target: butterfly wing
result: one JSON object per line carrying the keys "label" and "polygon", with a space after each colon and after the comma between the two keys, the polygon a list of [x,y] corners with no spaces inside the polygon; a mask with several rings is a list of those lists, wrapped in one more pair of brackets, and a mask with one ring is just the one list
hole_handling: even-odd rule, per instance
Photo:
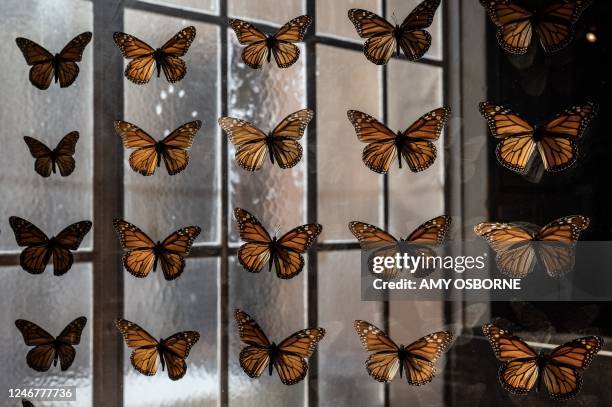
{"label": "butterfly wing", "polygon": [[432,165],[436,157],[436,149],[432,142],[438,139],[448,119],[450,112],[450,108],[446,107],[442,107],[433,110],[423,115],[404,132],[405,137],[401,147],[401,153],[404,158],[413,172],[423,171]]}
{"label": "butterfly wing", "polygon": [[367,352],[371,353],[366,362],[366,368],[370,376],[380,382],[386,383],[391,381],[397,373],[400,364],[399,355],[399,347],[389,337],[386,333],[368,322],[357,319],[354,323],[354,327],[363,345]]}
{"label": "butterfly wing", "polygon": [[312,355],[318,343],[325,336],[325,330],[321,328],[312,328],[299,331],[290,336],[281,342],[278,346],[280,355],[275,362],[274,365],[282,383],[286,385],[292,385],[297,383],[304,379],[308,370],[308,364],[306,359]]}
{"label": "butterfly wing", "polygon": [[124,58],[131,60],[126,67],[124,74],[129,80],[137,84],[146,84],[151,78],[155,69],[155,60],[153,57],[155,50],[149,45],[143,41],[131,35],[116,31],[113,35],[113,40],[120,50]]}
{"label": "butterfly wing", "polygon": [[304,264],[304,260],[302,254],[308,251],[322,230],[322,226],[318,224],[305,224],[297,227],[291,230],[278,239],[278,246],[273,258],[276,271],[278,277],[284,279],[289,279],[294,277],[302,271]]}
{"label": "butterfly wing", "polygon": [[428,27],[432,24],[435,13],[440,4],[441,0],[425,0],[418,5],[406,18],[400,26],[400,34],[398,40],[401,48],[408,60],[415,61],[421,58],[428,50],[431,44],[431,35],[423,29]]}
{"label": "butterfly wing", "polygon": [[144,131],[137,126],[128,122],[118,120],[114,122],[114,127],[117,133],[121,137],[123,145],[127,149],[137,149],[131,153],[129,160],[130,165],[133,170],[143,175],[148,176],[154,174],[159,159],[159,155],[156,148],[157,141]]}
{"label": "butterfly wing", "polygon": [[[372,251],[368,258],[369,268],[373,271],[373,259],[376,257],[394,256],[398,250],[398,244],[397,239],[385,231],[373,225],[367,223],[356,221],[349,222],[349,229],[353,235],[357,238],[363,251]],[[383,269],[383,278],[388,280],[396,277],[398,273],[398,268],[394,267]]]}
{"label": "butterfly wing", "polygon": [[122,335],[127,346],[134,349],[131,354],[130,359],[133,367],[139,372],[144,375],[151,376],[155,375],[157,370],[159,354],[158,349],[159,342],[142,328],[133,322],[120,318],[114,322]]}
{"label": "butterfly wing", "polygon": [[354,110],[348,110],[347,115],[355,130],[360,141],[369,144],[363,149],[362,159],[368,168],[376,172],[386,174],[397,154],[397,148],[395,142],[396,135],[386,126],[368,114]]}
{"label": "butterfly wing", "polygon": [[407,346],[405,350],[408,354],[404,361],[404,367],[406,374],[406,378],[409,384],[419,386],[430,382],[433,378],[435,374],[435,369],[434,364],[441,355],[448,347],[452,341],[453,337],[452,333],[447,331],[440,331],[425,336]]}
{"label": "butterfly wing", "polygon": [[147,235],[134,225],[126,221],[118,219],[114,219],[113,223],[115,230],[119,237],[120,243],[122,247],[126,252],[123,257],[123,263],[126,270],[136,277],[142,278],[147,276],[153,268],[156,259],[156,255],[154,251],[155,243]]}
{"label": "butterfly wing", "polygon": [[388,21],[374,13],[361,9],[350,9],[348,12],[348,17],[355,27],[359,36],[367,39],[364,45],[364,53],[367,59],[378,65],[382,65],[386,64],[396,51],[397,45],[396,39],[394,33],[394,27]]}
{"label": "butterfly wing", "polygon": [[186,331],[184,332],[176,333],[163,341],[162,356],[165,360],[169,378],[175,381],[181,379],[186,373],[187,368],[185,360],[188,356],[191,349],[195,343],[199,340],[200,336],[198,332],[192,331]]}
{"label": "butterfly wing", "polygon": [[270,147],[270,152],[281,168],[286,169],[297,165],[302,156],[302,148],[297,140],[301,139],[304,133],[306,127],[314,115],[313,111],[309,109],[304,109],[293,113],[284,118],[275,128],[272,132],[273,137]]}
{"label": "butterfly wing", "polygon": [[53,167],[52,155],[52,151],[43,143],[31,137],[24,136],[24,140],[26,143],[32,156],[35,158],[35,171],[40,175],[44,177],[48,177],[51,175]]}
{"label": "butterfly wing", "polygon": [[194,137],[201,127],[201,121],[197,120],[182,125],[171,133],[160,142],[163,144],[162,157],[169,174],[172,175],[176,174],[184,170],[188,166],[189,158],[187,151],[192,146]]}
{"label": "butterfly wing", "polygon": [[239,334],[241,341],[249,346],[241,350],[239,358],[241,367],[248,376],[252,378],[259,377],[264,372],[270,361],[268,348],[271,344],[265,334],[254,319],[244,311],[237,309],[235,311],[235,318],[238,326]]}
{"label": "butterfly wing", "polygon": [[245,64],[253,69],[257,69],[262,66],[264,61],[268,56],[268,47],[266,42],[267,38],[265,34],[248,22],[238,19],[229,19],[229,25],[234,31],[240,44],[247,45],[242,52],[242,59]]}
{"label": "butterfly wing", "polygon": [[485,7],[492,21],[497,27],[497,39],[500,46],[507,52],[514,54],[525,54],[531,45],[533,34],[533,28],[531,20],[532,14],[511,0],[480,0],[481,4]]}
{"label": "butterfly wing", "polygon": [[60,172],[60,176],[69,176],[74,171],[75,163],[73,156],[75,154],[76,144],[79,138],[79,134],[76,130],[65,135],[60,141],[55,149],[55,162]]}
{"label": "butterfly wing", "polygon": [[266,134],[250,123],[240,119],[229,117],[220,117],[218,122],[222,129],[227,133],[230,140],[236,147],[235,158],[240,167],[248,171],[254,171],[260,169],[267,154]]}
{"label": "butterfly wing", "polygon": [[70,225],[61,231],[55,238],[55,244],[52,251],[53,257],[54,275],[60,276],[66,273],[71,267],[73,263],[73,256],[71,252],[78,249],[83,239],[91,228],[92,224],[90,221],[82,221]]}
{"label": "butterfly wing", "polygon": [[9,218],[9,223],[14,232],[17,244],[22,247],[27,247],[22,252],[20,256],[20,262],[23,269],[33,274],[39,274],[44,271],[51,256],[51,252],[48,248],[49,239],[40,229],[28,221],[18,217],[14,216]]}
{"label": "butterfly wing", "polygon": [[556,52],[566,47],[572,40],[574,33],[574,26],[583,11],[592,4],[592,0],[576,0],[564,1],[558,0],[547,6],[541,13],[541,18],[537,26],[540,42],[543,48],[547,52]]}
{"label": "butterfly wing", "polygon": [[27,346],[33,346],[34,348],[29,351],[26,358],[27,363],[29,367],[37,371],[44,372],[49,370],[54,357],[54,352],[53,343],[55,338],[39,326],[29,321],[19,319],[15,321],[15,325],[21,333]]}
{"label": "butterfly wing", "polygon": [[159,62],[166,78],[170,83],[174,83],[183,79],[187,71],[185,62],[180,58],[186,54],[196,35],[196,30],[194,26],[190,26],[183,29],[176,34],[161,47],[161,51],[163,55]]}
{"label": "butterfly wing", "polygon": [[58,58],[57,69],[55,73],[62,88],[70,86],[76,79],[79,72],[79,68],[76,62],[80,62],[82,58],[82,55],[86,47],[91,40],[92,36],[92,32],[84,32],[72,39],[60,52],[57,57]]}
{"label": "butterfly wing", "polygon": [[27,64],[33,67],[30,69],[29,76],[30,82],[39,89],[44,90],[50,86],[54,73],[54,66],[53,68],[54,57],[51,53],[41,46],[34,42],[25,38],[18,37],[16,40],[17,45],[23,54]]}
{"label": "butterfly wing", "polygon": [[[451,225],[451,217],[442,215],[425,222],[415,229],[406,239],[409,244],[407,250],[411,255],[416,257],[420,256],[431,257],[436,254],[433,248],[442,245],[446,239],[446,235]],[[418,277],[423,277],[436,269],[423,264],[418,269],[411,271]]]}
{"label": "butterfly wing", "polygon": [[540,258],[547,273],[552,277],[558,277],[567,273],[573,269],[575,257],[574,256],[574,248],[576,243],[579,239],[582,232],[588,227],[590,222],[589,218],[581,215],[573,215],[554,220],[542,228],[539,233],[539,238],[541,242],[539,246],[539,252]]}
{"label": "butterfly wing", "polygon": [[169,281],[178,278],[183,272],[185,265],[184,257],[188,256],[194,241],[201,232],[201,228],[196,226],[190,226],[178,230],[169,235],[162,243],[163,253],[160,258],[162,269],[165,278]]}
{"label": "butterfly wing", "polygon": [[266,230],[254,216],[245,210],[240,208],[235,208],[234,213],[238,226],[241,239],[247,242],[239,248],[238,254],[238,258],[243,267],[250,272],[257,273],[261,271],[265,264],[269,262],[270,256],[269,246],[272,239]]}
{"label": "butterfly wing", "polygon": [[79,317],[66,326],[57,338],[60,343],[57,350],[60,362],[61,370],[64,371],[70,367],[74,361],[76,354],[76,352],[73,345],[78,345],[80,342],[81,335],[87,321],[86,317]]}
{"label": "butterfly wing", "polygon": [[596,114],[596,108],[594,104],[590,103],[585,103],[587,104],[574,106],[557,115],[544,126],[544,136],[537,146],[543,161],[546,170],[551,171],[561,171],[573,165],[577,158],[577,139],[581,137],[592,119]]}
{"label": "butterfly wing", "polygon": [[277,41],[271,49],[272,54],[279,68],[286,68],[292,65],[298,60],[300,53],[299,48],[292,43],[302,42],[305,34],[312,21],[311,17],[307,15],[301,15],[284,24],[273,36],[273,39]]}

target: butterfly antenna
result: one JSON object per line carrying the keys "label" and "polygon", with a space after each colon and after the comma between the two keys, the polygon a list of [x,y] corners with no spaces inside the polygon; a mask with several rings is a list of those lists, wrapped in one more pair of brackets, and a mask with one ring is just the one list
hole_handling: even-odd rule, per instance
{"label": "butterfly antenna", "polygon": [[276,225],[274,229],[274,236],[277,237],[279,236],[280,232],[280,225]]}
{"label": "butterfly antenna", "polygon": [[398,22],[395,12],[392,13],[392,18],[394,22],[395,25],[398,25]]}

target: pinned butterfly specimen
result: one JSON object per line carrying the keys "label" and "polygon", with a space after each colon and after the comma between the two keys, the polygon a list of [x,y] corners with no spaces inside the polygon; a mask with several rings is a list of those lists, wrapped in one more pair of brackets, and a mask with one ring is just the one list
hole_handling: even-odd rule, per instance
{"label": "pinned butterfly specimen", "polygon": [[278,344],[270,341],[254,319],[244,311],[236,309],[235,316],[241,341],[248,346],[242,349],[239,356],[240,365],[246,374],[252,378],[259,378],[267,367],[270,377],[274,367],[282,383],[286,385],[293,385],[303,380],[307,374],[308,368],[307,360],[314,352],[318,343],[325,336],[325,330],[321,328],[310,328],[299,331],[289,336]]}
{"label": "pinned butterfly specimen", "polygon": [[498,269],[503,273],[515,278],[523,278],[533,271],[536,264],[540,264],[550,277],[559,277],[573,270],[575,259],[574,253],[576,244],[583,230],[588,227],[590,222],[589,218],[581,215],[573,215],[554,220],[543,227],[527,223],[498,223],[484,222],[475,226],[474,230],[477,235],[485,238],[491,247],[496,253],[496,261]]}
{"label": "pinned butterfly specimen", "polygon": [[524,341],[506,330],[500,328],[493,324],[485,324],[482,329],[488,339],[497,359],[502,362],[499,371],[499,378],[503,388],[514,394],[521,395],[526,395],[532,390],[540,391],[543,383],[552,399],[559,400],[569,400],[579,393],[582,383],[581,372],[590,365],[594,357],[600,350],[604,343],[603,339],[598,336],[590,336],[577,339],[557,347],[549,354],[537,353]]}
{"label": "pinned butterfly specimen", "polygon": [[355,27],[359,36],[367,39],[364,45],[364,53],[368,60],[378,65],[385,65],[395,53],[399,58],[401,49],[408,60],[415,61],[423,57],[431,45],[431,35],[425,29],[431,25],[441,0],[425,0],[418,5],[404,20],[401,25],[393,25],[383,18],[369,11],[361,9],[350,9],[347,15]]}
{"label": "pinned butterfly specimen", "polygon": [[420,172],[430,167],[434,162],[437,155],[436,148],[432,142],[438,139],[447,121],[450,111],[449,107],[440,107],[425,114],[404,131],[395,133],[386,126],[368,114],[354,110],[349,110],[347,114],[350,121],[354,127],[359,141],[369,144],[363,150],[362,159],[366,166],[377,173],[386,174],[397,155],[399,168],[402,168],[402,156],[413,172]]}
{"label": "pinned butterfly specimen", "polygon": [[157,72],[157,77],[160,77],[162,70],[168,82],[172,83],[177,82],[184,78],[187,70],[185,62],[181,59],[187,52],[196,35],[196,29],[192,25],[181,30],[163,45],[159,48],[155,49],[143,41],[131,35],[120,32],[115,32],[113,36],[114,41],[119,48],[124,58],[131,60],[126,67],[124,74],[129,80],[137,84],[145,84],[149,82],[155,71]]}
{"label": "pinned butterfly specimen", "polygon": [[480,112],[486,119],[493,137],[500,139],[496,149],[496,155],[500,164],[513,171],[523,175],[528,173],[536,157],[540,156],[547,171],[552,172],[560,171],[569,168],[576,162],[578,153],[577,141],[582,136],[597,112],[596,106],[591,103],[574,106],[563,111],[547,122],[533,126],[507,107],[495,105],[484,101],[480,106]]}
{"label": "pinned butterfly specimen", "polygon": [[14,216],[9,218],[9,222],[14,232],[17,243],[20,247],[27,247],[22,252],[20,256],[20,263],[22,268],[26,271],[32,274],[40,274],[44,271],[49,261],[53,258],[53,265],[54,275],[60,276],[66,273],[71,267],[74,260],[72,252],[78,249],[83,239],[91,228],[92,224],[90,221],[81,221],[70,225],[64,229],[56,236],[50,238],[38,228],[28,221],[18,217]]}
{"label": "pinned butterfly specimen", "polygon": [[242,52],[242,59],[245,64],[254,69],[258,69],[263,65],[264,61],[270,62],[272,55],[279,68],[286,68],[292,65],[298,60],[300,53],[300,49],[294,44],[303,41],[305,33],[312,21],[311,17],[303,15],[293,19],[281,27],[277,32],[272,35],[267,35],[250,23],[237,19],[230,19],[229,24],[234,31],[240,44],[247,45]]}
{"label": "pinned butterfly specimen", "polygon": [[145,330],[136,324],[127,320],[119,318],[115,322],[118,329],[123,336],[127,346],[134,349],[131,354],[130,359],[133,367],[140,373],[147,376],[152,376],[156,374],[159,363],[161,362],[162,372],[167,368],[168,377],[175,381],[180,379],[186,374],[187,368],[185,360],[194,344],[199,340],[200,336],[198,332],[194,331],[187,331],[176,333],[165,339],[157,340]]}
{"label": "pinned butterfly specimen", "polygon": [[33,369],[40,372],[45,372],[49,370],[52,363],[55,368],[59,359],[61,371],[68,370],[73,363],[76,355],[76,351],[74,347],[80,343],[81,335],[87,321],[86,317],[79,317],[71,322],[60,334],[57,338],[53,336],[37,325],[29,321],[19,319],[15,321],[15,324],[23,336],[26,345],[33,347],[27,354],[26,359],[28,366]]}
{"label": "pinned butterfly specimen", "polygon": [[284,279],[289,279],[294,277],[302,271],[304,264],[304,259],[302,254],[308,251],[322,230],[322,226],[318,224],[308,224],[299,226],[291,230],[279,238],[270,236],[268,232],[254,216],[242,208],[235,208],[234,213],[238,226],[241,239],[247,242],[238,249],[238,259],[242,266],[251,273],[259,273],[267,265],[270,273],[273,265],[279,278]]}
{"label": "pinned butterfly specimen", "polygon": [[25,136],[24,139],[28,147],[31,154],[35,159],[35,171],[40,175],[44,177],[49,177],[52,173],[56,174],[56,168],[59,169],[60,175],[64,177],[68,176],[75,170],[75,161],[73,157],[75,153],[76,144],[79,138],[79,132],[73,131],[64,136],[57,145],[55,149],[52,150],[41,142],[31,137]]}
{"label": "pinned butterfly specimen", "polygon": [[43,90],[48,89],[53,79],[55,83],[59,82],[61,89],[70,86],[76,79],[80,70],[76,63],[81,61],[85,48],[92,38],[92,32],[84,32],[72,39],[59,53],[54,55],[41,46],[28,39],[19,37],[16,40],[17,45],[23,54],[27,64],[31,67],[29,75],[30,82],[39,89]]}
{"label": "pinned butterfly specimen", "polygon": [[306,127],[314,115],[313,110],[304,109],[294,112],[286,117],[271,131],[267,134],[252,124],[240,119],[229,117],[221,117],[218,121],[222,129],[227,133],[230,140],[236,147],[235,158],[237,163],[244,169],[250,171],[255,171],[261,168],[267,155],[269,155],[272,164],[276,161],[281,168],[285,169],[293,167],[299,162],[302,156],[302,148],[298,141],[302,138]]}
{"label": "pinned butterfly specimen", "polygon": [[160,167],[162,158],[169,175],[174,175],[184,170],[187,166],[189,162],[189,157],[187,151],[191,148],[194,138],[201,127],[202,123],[198,120],[186,123],[176,129],[160,141],[155,140],[148,134],[137,126],[128,122],[118,120],[114,122],[115,130],[122,140],[123,144],[126,149],[136,149],[131,154],[129,160],[130,166],[134,171],[146,176],[154,175],[156,168]]}
{"label": "pinned butterfly specimen", "polygon": [[[417,227],[408,237],[397,239],[393,236],[385,231],[373,225],[367,223],[356,221],[349,222],[349,229],[354,236],[358,239],[363,250],[372,250],[372,256],[393,256],[400,251],[406,250],[413,256],[436,256],[434,248],[440,246],[444,243],[446,236],[451,224],[451,218],[444,215],[429,220]],[[385,269],[382,276],[387,279],[392,279],[396,277],[399,271],[396,267]],[[414,275],[418,277],[434,271],[426,268],[422,268],[418,270],[413,270]],[[400,242],[407,242],[407,248],[400,247]]]}
{"label": "pinned butterfly specimen", "polygon": [[429,383],[436,373],[434,364],[441,355],[448,347],[453,339],[452,333],[447,331],[436,332],[423,337],[407,346],[397,344],[383,331],[366,321],[355,320],[354,327],[363,345],[370,355],[365,364],[368,372],[375,380],[385,383],[392,381],[399,369],[400,379],[404,373],[409,384],[419,386]]}
{"label": "pinned butterfly specimen", "polygon": [[184,270],[185,264],[185,257],[189,255],[193,242],[201,232],[201,228],[197,226],[190,226],[182,228],[172,233],[162,241],[156,243],[136,226],[123,220],[114,219],[113,224],[119,237],[121,246],[126,252],[123,256],[123,264],[127,271],[135,277],[144,278],[152,271],[156,272],[158,261],[160,262],[165,279],[169,281],[178,278]]}
{"label": "pinned butterfly specimen", "polygon": [[492,21],[497,27],[497,39],[500,46],[507,52],[520,55],[526,53],[533,41],[534,31],[537,32],[541,46],[548,53],[559,51],[566,47],[572,40],[574,33],[574,27],[582,12],[593,2],[589,0],[555,0],[539,10],[529,10],[521,6],[515,0],[480,0],[481,4],[485,7]]}

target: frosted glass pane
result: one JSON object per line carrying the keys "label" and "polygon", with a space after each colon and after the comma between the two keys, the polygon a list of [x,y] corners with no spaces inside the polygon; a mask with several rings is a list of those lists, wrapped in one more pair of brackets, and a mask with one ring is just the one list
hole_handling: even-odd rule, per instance
{"label": "frosted glass pane", "polygon": [[218,13],[218,0],[144,0],[151,3],[158,3],[167,5],[176,6],[195,9],[209,12]]}
{"label": "frosted glass pane", "polygon": [[317,0],[316,3],[317,25],[317,31],[320,33],[349,38],[359,41],[365,41],[360,39],[353,25],[348,17],[348,10],[352,8],[359,8],[368,10],[375,13],[380,14],[380,0],[337,0],[333,1]]}
{"label": "frosted glass pane", "polygon": [[[227,32],[231,39],[228,86],[229,116],[247,120],[266,132],[270,131],[285,117],[295,111],[306,108],[305,101],[305,80],[304,51],[298,62],[288,69],[279,69],[274,65],[267,65],[258,71],[245,66],[240,57],[242,46],[238,44],[233,32]],[[242,169],[234,161],[234,146],[228,142],[230,167],[230,216],[233,221],[233,207],[241,207],[254,214],[272,232],[276,225],[280,226],[282,231],[286,231],[304,222],[304,209],[303,205],[305,184],[306,150],[301,161],[293,168],[283,169],[267,160],[259,171],[251,172]],[[235,221],[231,224],[231,240],[236,241],[238,237]],[[306,147],[306,133],[300,144]]]}
{"label": "frosted glass pane", "polygon": [[[92,355],[92,270],[89,264],[75,264],[70,272],[69,277],[59,279],[50,274],[34,276],[23,271],[18,267],[0,267],[0,306],[2,310],[0,314],[0,323],[3,328],[0,332],[0,385],[3,389],[31,387],[60,386],[76,386],[77,402],[78,407],[91,406],[92,367],[91,363]],[[81,316],[87,317],[88,321],[82,335],[81,342],[76,348],[76,358],[68,371],[61,372],[59,365],[44,373],[31,370],[26,363],[26,356],[31,347],[25,345],[23,337],[14,324],[15,319],[25,319],[35,323],[55,337],[73,320]],[[36,402],[37,406],[50,406],[55,404]],[[19,401],[15,400],[13,405],[17,406]]]}
{"label": "frosted glass pane", "polygon": [[246,272],[235,258],[231,258],[229,272],[230,307],[227,311],[229,315],[229,404],[233,407],[278,407],[303,405],[305,394],[305,380],[292,386],[283,385],[275,371],[271,378],[266,372],[258,379],[250,379],[240,367],[238,356],[244,345],[240,341],[234,315],[234,309],[239,308],[255,318],[270,340],[278,343],[291,334],[306,327],[304,305],[305,271],[293,279],[287,280],[278,279],[274,272],[263,271],[258,274]]}
{"label": "frosted glass pane", "polygon": [[125,79],[125,113],[124,120],[136,124],[156,139],[160,139],[184,123],[198,119],[204,122],[189,151],[190,161],[188,167],[180,173],[170,177],[163,164],[153,176],[145,177],[133,171],[128,164],[129,151],[124,154],[125,187],[125,219],[141,227],[146,232],[163,239],[170,232],[187,225],[196,225],[203,228],[197,242],[218,241],[220,219],[217,198],[220,188],[219,173],[219,136],[217,123],[218,107],[216,100],[218,93],[218,29],[214,26],[132,10],[127,10],[125,17],[125,25],[130,28],[130,33],[157,47],[185,26],[194,25],[197,31],[196,38],[185,58],[188,70],[185,78],[178,83],[170,84],[163,78],[153,78],[148,85],[136,85]]}
{"label": "frosted glass pane", "polygon": [[[413,173],[405,166],[400,170],[395,162],[391,168],[389,175],[390,214],[390,232],[405,237],[419,224],[444,212],[444,146],[446,135],[444,131],[439,140],[435,143],[438,155],[433,165],[429,168],[421,172]],[[443,84],[442,69],[421,64],[416,64],[404,61],[389,66],[388,75],[388,83],[393,84],[388,91],[389,120],[388,124],[392,130],[406,129],[423,114],[433,109],[443,105],[442,92]]]}
{"label": "frosted glass pane", "polygon": [[368,356],[353,327],[353,321],[357,319],[365,320],[378,326],[383,327],[381,302],[362,302],[360,296],[360,266],[361,256],[360,251],[344,251],[342,252],[319,252],[318,292],[319,324],[327,330],[326,337],[321,341],[319,357],[319,390],[321,406],[374,406],[383,404],[383,386],[370,378],[365,368],[364,363]]}
{"label": "frosted glass pane", "polygon": [[[4,163],[0,176],[0,184],[5,191],[10,190],[10,200],[6,197],[0,201],[1,224],[0,250],[17,249],[16,243],[8,225],[8,216],[15,215],[30,220],[47,232],[53,234],[73,222],[92,218],[92,175],[93,87],[92,83],[93,61],[93,48],[90,42],[79,65],[80,73],[73,86],[61,89],[58,84],[52,84],[48,90],[41,91],[29,83],[29,69],[21,52],[15,43],[15,37],[25,37],[41,45],[53,53],[59,52],[73,37],[85,31],[92,31],[92,3],[88,1],[60,0],[52,2],[46,0],[0,1],[0,24],[3,34],[0,43],[0,52],[5,62],[0,73],[0,90],[3,100],[0,116],[2,131],[0,135]],[[31,136],[54,148],[64,135],[75,130],[80,132],[80,138],[76,146],[76,170],[68,177],[62,177],[57,173],[46,179],[34,172],[34,162],[22,136]],[[91,233],[83,242],[82,247],[91,247]]]}
{"label": "frosted glass pane", "polygon": [[281,6],[277,0],[260,0],[256,1],[250,0],[228,0],[228,15],[248,19],[249,21],[256,20],[271,22],[279,24],[284,24],[293,18],[306,13],[305,12],[304,0],[284,0]]}
{"label": "frosted glass pane", "polygon": [[[432,45],[424,57],[432,59],[442,59],[442,48],[443,38],[442,39],[443,3],[442,1],[436,12],[432,25],[426,29],[432,36]],[[399,23],[401,23],[406,16],[419,4],[423,1],[421,0],[387,0],[387,18],[389,21],[394,23],[393,18],[394,13]]]}
{"label": "frosted glass pane", "polygon": [[377,117],[380,109],[379,71],[377,65],[365,63],[362,52],[345,50],[321,45],[317,49],[318,61],[317,98],[318,110],[317,122],[318,180],[319,201],[318,205],[319,221],[324,227],[323,237],[327,240],[354,239],[348,228],[348,221],[357,220],[375,223],[379,222],[381,210],[379,206],[382,188],[382,175],[373,172],[364,165],[361,159],[363,148],[367,145],[358,141],[353,127],[347,117],[346,110],[351,109],[360,110]]}
{"label": "frosted glass pane", "polygon": [[[124,405],[134,407],[156,407],[180,405],[184,407],[216,406],[218,397],[217,353],[217,293],[218,263],[217,259],[188,259],[185,272],[179,279],[167,282],[160,273],[152,274],[143,279],[133,277],[125,272],[125,301],[123,317],[138,324],[156,338],[165,338],[179,331],[195,330],[200,333],[200,339],[192,349],[187,359],[187,374],[179,381],[171,381],[165,372],[158,371],[157,375],[150,377],[142,375],[134,370],[129,360],[130,351],[125,346],[124,369]],[[117,340],[121,337],[117,332]]]}

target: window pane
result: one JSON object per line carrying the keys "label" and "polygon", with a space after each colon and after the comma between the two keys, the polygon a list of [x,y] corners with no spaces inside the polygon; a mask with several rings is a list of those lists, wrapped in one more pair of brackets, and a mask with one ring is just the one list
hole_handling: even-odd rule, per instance
{"label": "window pane", "polygon": [[144,0],[152,3],[159,3],[167,5],[178,6],[183,6],[187,8],[191,8],[213,13],[218,13],[218,0]]}
{"label": "window pane", "polygon": [[[92,79],[93,50],[90,42],[79,65],[80,73],[73,85],[63,89],[53,82],[48,90],[40,91],[28,81],[29,68],[14,41],[15,37],[25,37],[41,45],[53,53],[59,52],[72,38],[83,32],[92,30],[92,4],[88,1],[60,0],[52,2],[45,0],[0,1],[0,25],[3,29],[3,39],[0,43],[0,52],[7,61],[0,72],[0,92],[5,100],[0,111],[0,122],[3,128],[0,138],[5,164],[0,175],[0,183],[7,191],[10,187],[10,199],[6,197],[0,201],[3,227],[0,236],[0,250],[17,249],[14,238],[8,227],[7,218],[12,215],[20,216],[31,221],[51,236],[69,224],[78,221],[92,218],[92,170],[93,92]],[[54,149],[62,137],[75,130],[80,132],[80,138],[76,146],[76,169],[69,177],[63,178],[58,173],[44,179],[34,171],[34,162],[22,136],[32,136]],[[91,247],[91,232],[83,242],[82,247]]]}
{"label": "window pane", "polygon": [[250,0],[228,0],[228,13],[229,15],[247,19],[251,21],[257,20],[275,23],[281,25],[296,17],[305,13],[304,0],[284,0],[281,6],[277,0],[260,0],[256,1]]}
{"label": "window pane", "polygon": [[125,120],[140,127],[156,139],[160,139],[184,123],[198,119],[204,122],[195,139],[193,146],[189,151],[190,161],[188,167],[180,173],[170,177],[162,163],[153,176],[145,177],[133,171],[128,164],[129,151],[124,154],[125,187],[125,219],[140,227],[153,238],[162,239],[172,231],[184,226],[197,225],[203,228],[197,241],[217,241],[219,233],[219,206],[215,198],[219,191],[219,136],[217,122],[219,104],[215,102],[218,94],[218,29],[214,26],[132,10],[127,10],[124,21],[131,33],[155,46],[161,45],[184,26],[195,25],[197,32],[196,39],[185,57],[188,69],[186,77],[178,83],[170,84],[163,78],[153,78],[148,85],[136,85],[125,79]]}
{"label": "window pane", "polygon": [[[443,40],[442,35],[442,26],[443,4],[441,3],[436,12],[434,20],[431,26],[426,29],[432,36],[432,44],[429,50],[425,55],[426,58],[435,59],[442,59],[442,44]],[[387,18],[393,23],[393,13],[399,24],[403,21],[413,9],[424,0],[387,0]]]}
{"label": "window pane", "polygon": [[258,379],[250,379],[240,367],[238,355],[244,346],[240,341],[233,311],[238,307],[254,318],[270,340],[278,343],[291,334],[305,328],[306,324],[304,305],[304,295],[306,266],[301,274],[289,280],[281,280],[272,272],[263,271],[258,274],[248,273],[235,258],[231,258],[229,272],[230,307],[227,311],[229,315],[229,404],[233,407],[270,407],[299,406],[304,404],[306,379],[298,384],[287,386],[281,383],[276,371],[271,378],[266,372]]}
{"label": "window pane", "polygon": [[358,41],[365,41],[360,40],[354,26],[348,18],[348,10],[352,8],[360,8],[368,10],[375,13],[380,14],[380,0],[336,0],[334,1],[316,0],[317,22],[317,31],[320,33],[349,38]]}
{"label": "window pane", "polygon": [[[274,64],[267,65],[259,70],[254,70],[245,65],[240,58],[240,53],[243,46],[239,45],[233,32],[227,32],[231,39],[228,86],[229,115],[249,121],[266,133],[271,130],[285,117],[295,111],[306,108],[305,89],[304,48],[298,63],[287,69],[278,69]],[[260,170],[253,172],[246,171],[237,165],[234,158],[234,146],[229,142],[230,177],[230,216],[233,220],[233,208],[240,207],[254,214],[270,232],[278,225],[283,232],[304,223],[304,210],[303,206],[305,182],[305,170],[306,152],[304,147],[304,156],[298,165],[289,169],[282,169],[267,158]],[[238,240],[238,233],[234,222],[230,232],[232,241]],[[301,141],[302,147],[306,146],[306,136]]]}
{"label": "window pane", "polygon": [[219,264],[217,259],[188,259],[183,275],[175,281],[167,282],[161,274],[161,270],[143,279],[135,278],[125,272],[125,294],[124,317],[129,320],[135,322],[156,338],[165,338],[180,331],[195,330],[200,333],[200,339],[191,351],[186,361],[188,368],[186,375],[181,380],[173,381],[168,379],[167,374],[159,368],[156,376],[150,377],[142,375],[134,370],[129,360],[130,350],[125,346],[124,367],[124,405],[132,407],[149,407],[179,405],[186,407],[205,406],[216,406],[218,397],[217,352],[217,283]]}
{"label": "window pane", "polygon": [[[92,353],[92,267],[88,264],[75,264],[65,277],[57,278],[50,273],[35,276],[22,271],[20,267],[0,267],[1,282],[0,289],[0,306],[3,311],[0,315],[0,322],[3,328],[0,332],[0,385],[3,389],[31,387],[60,386],[76,386],[77,404],[84,407],[91,406],[92,369],[91,365]],[[83,332],[80,344],[76,346],[76,358],[68,371],[61,372],[59,365],[44,373],[37,372],[29,368],[26,363],[26,356],[31,348],[25,345],[21,334],[13,322],[17,319],[25,319],[35,323],[55,337],[73,320],[83,315],[89,319]],[[17,405],[17,401],[10,405]]]}
{"label": "window pane", "polygon": [[320,397],[323,406],[383,405],[383,386],[369,377],[364,365],[368,354],[362,346],[353,327],[353,320],[362,319],[383,328],[381,302],[360,302],[360,280],[359,275],[361,256],[360,251],[319,252],[318,295],[319,325],[327,330],[326,336],[321,342],[319,353],[319,387]]}
{"label": "window pane", "polygon": [[347,117],[347,109],[357,109],[377,117],[380,110],[379,71],[377,66],[365,62],[361,52],[326,46],[317,46],[318,62],[317,93],[318,97],[317,138],[318,163],[319,221],[324,227],[323,235],[326,240],[353,239],[348,229],[348,222],[354,220],[376,223],[380,220],[380,210],[379,206],[382,181],[382,176],[371,171],[362,163],[361,156],[365,144],[359,142],[353,127]]}
{"label": "window pane", "polygon": [[[395,161],[389,173],[390,205],[389,209],[390,223],[390,232],[405,237],[420,224],[428,219],[444,214],[444,132],[435,144],[437,149],[437,158],[431,167],[421,172],[413,173],[404,164],[401,171]],[[393,85],[389,87],[388,96],[389,117],[388,124],[392,130],[404,130],[425,113],[443,105],[442,92],[442,69],[421,64],[416,64],[404,61],[398,61],[388,67],[388,83]]]}

